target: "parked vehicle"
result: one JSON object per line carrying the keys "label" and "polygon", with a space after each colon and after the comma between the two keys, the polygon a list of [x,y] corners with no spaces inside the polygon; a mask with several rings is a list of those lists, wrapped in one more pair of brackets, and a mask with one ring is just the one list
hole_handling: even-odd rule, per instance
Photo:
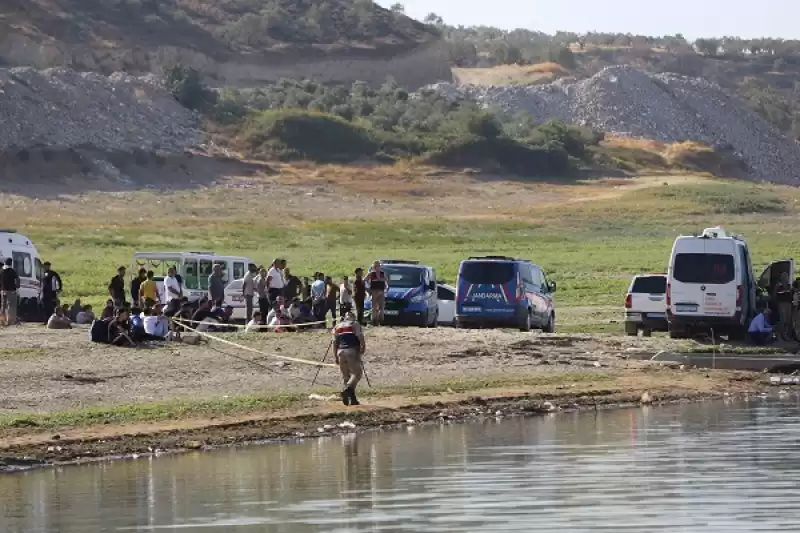
{"label": "parked vehicle", "polygon": [[625,331],[627,335],[636,336],[640,330],[644,336],[650,336],[653,331],[668,331],[666,312],[666,292],[667,278],[665,274],[634,275],[625,298]]}
{"label": "parked vehicle", "polygon": [[164,301],[163,286],[163,281],[170,267],[175,267],[178,274],[182,277],[184,294],[191,301],[195,301],[207,295],[208,287],[208,278],[212,272],[214,264],[221,264],[225,282],[243,278],[247,270],[248,264],[255,262],[247,257],[217,255],[212,252],[137,252],[134,256],[130,275],[135,276],[140,268],[154,271],[155,275],[154,279],[158,282],[160,296]]}
{"label": "parked vehicle", "polygon": [[7,258],[12,258],[14,268],[20,278],[20,287],[18,293],[18,317],[23,320],[35,320],[39,318],[41,291],[41,281],[43,274],[41,258],[35,246],[30,239],[12,229],[0,229],[0,269]]}
{"label": "parked vehicle", "polygon": [[380,261],[381,268],[386,274],[388,281],[384,314],[384,324],[413,325],[427,327],[437,327],[439,316],[436,273],[432,267],[420,265],[418,261],[385,259]]}
{"label": "parked vehicle", "polygon": [[746,242],[739,236],[730,235],[722,228],[706,228],[700,236],[679,236],[674,243],[669,264],[666,298],[668,326],[671,338],[682,338],[698,331],[711,331],[717,335],[726,335],[730,339],[741,339],[745,337],[749,323],[756,310],[756,287],[750,254]]}
{"label": "parked vehicle", "polygon": [[556,283],[548,280],[540,266],[529,261],[502,256],[489,256],[485,257],[473,257],[461,262],[458,275],[456,298],[456,322],[458,327],[517,327],[522,331],[529,331],[533,328],[539,328],[546,332],[553,332],[555,328],[556,313],[554,308],[553,295],[556,289]]}
{"label": "parked vehicle", "polygon": [[456,295],[456,289],[450,285],[442,284],[437,285],[437,291],[439,315],[439,324],[450,325],[455,327],[456,323],[456,307],[455,303]]}

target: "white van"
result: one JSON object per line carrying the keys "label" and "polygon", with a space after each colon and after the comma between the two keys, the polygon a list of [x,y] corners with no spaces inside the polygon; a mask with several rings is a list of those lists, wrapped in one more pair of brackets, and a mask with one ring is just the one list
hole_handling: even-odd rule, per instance
{"label": "white van", "polygon": [[13,266],[20,278],[20,288],[18,292],[18,312],[21,319],[32,319],[38,317],[41,291],[41,280],[43,273],[41,258],[36,248],[30,239],[12,229],[0,229],[0,267],[5,264],[6,259],[10,257],[13,261]]}
{"label": "white van", "polygon": [[208,279],[213,270],[214,264],[221,264],[226,285],[231,281],[243,278],[248,269],[248,265],[255,262],[249,258],[237,256],[223,256],[210,252],[137,252],[133,258],[133,262],[129,274],[135,277],[141,268],[154,271],[154,278],[158,282],[161,299],[165,300],[163,281],[170,267],[175,267],[177,272],[182,277],[184,296],[188,297],[191,302],[207,296],[208,286]]}
{"label": "white van", "polygon": [[730,339],[743,339],[756,308],[756,287],[750,254],[746,243],[741,237],[728,234],[724,229],[717,227],[705,229],[700,236],[680,236],[675,240],[669,264],[666,295],[667,318],[670,338],[683,338],[697,331],[708,332],[712,330],[715,335],[726,335]]}

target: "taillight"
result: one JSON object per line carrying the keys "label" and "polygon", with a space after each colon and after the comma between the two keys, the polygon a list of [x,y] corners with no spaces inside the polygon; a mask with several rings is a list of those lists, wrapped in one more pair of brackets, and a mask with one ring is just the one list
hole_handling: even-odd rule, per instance
{"label": "taillight", "polygon": [[737,285],[737,291],[736,304],[737,310],[741,309],[743,294],[743,288],[741,285]]}
{"label": "taillight", "polygon": [[625,301],[625,308],[628,309],[632,308],[632,296],[629,292],[626,296]]}

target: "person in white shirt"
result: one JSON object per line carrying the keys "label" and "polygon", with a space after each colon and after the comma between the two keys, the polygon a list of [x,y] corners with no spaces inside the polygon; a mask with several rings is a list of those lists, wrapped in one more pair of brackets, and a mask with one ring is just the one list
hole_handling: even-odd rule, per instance
{"label": "person in white shirt", "polygon": [[249,322],[253,314],[254,302],[254,298],[256,291],[256,287],[255,280],[258,273],[258,269],[256,265],[251,263],[248,267],[248,271],[244,276],[242,283],[242,293],[246,307],[246,317],[245,321]]}
{"label": "person in white shirt", "polygon": [[344,316],[345,313],[345,309],[352,309],[353,303],[353,291],[348,276],[344,276],[342,282],[340,286],[339,296],[339,300],[340,316]]}
{"label": "person in white shirt", "polygon": [[170,324],[168,319],[163,314],[163,306],[158,303],[148,315],[148,310],[144,311],[143,325],[146,334],[152,337],[160,339],[164,339],[169,335]]}
{"label": "person in white shirt", "polygon": [[246,333],[256,332],[261,331],[262,320],[261,311],[255,311],[253,315],[251,320],[247,324],[245,330]]}
{"label": "person in white shirt", "polygon": [[270,306],[273,306],[279,297],[282,296],[285,285],[285,280],[283,274],[283,269],[286,265],[286,261],[279,258],[276,258],[273,263],[267,274],[267,281],[268,295]]}
{"label": "person in white shirt", "polygon": [[167,304],[171,301],[182,297],[182,292],[180,284],[176,277],[176,269],[172,267],[168,269],[168,274],[164,281],[164,300]]}

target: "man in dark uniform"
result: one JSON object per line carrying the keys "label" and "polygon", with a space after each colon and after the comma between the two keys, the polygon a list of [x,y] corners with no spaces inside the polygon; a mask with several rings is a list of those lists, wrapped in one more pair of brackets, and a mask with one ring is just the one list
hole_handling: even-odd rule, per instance
{"label": "man in dark uniform", "polygon": [[339,367],[345,383],[345,388],[340,394],[343,404],[352,406],[360,405],[355,393],[355,389],[363,374],[362,358],[366,347],[363,330],[352,311],[352,307],[348,306],[342,319],[333,329],[334,336],[333,347],[336,363]]}
{"label": "man in dark uniform", "polygon": [[59,302],[59,298],[63,288],[61,279],[58,273],[51,269],[51,262],[44,262],[42,266],[44,274],[42,280],[42,311],[44,324],[47,324],[48,320],[54,314],[55,309]]}

